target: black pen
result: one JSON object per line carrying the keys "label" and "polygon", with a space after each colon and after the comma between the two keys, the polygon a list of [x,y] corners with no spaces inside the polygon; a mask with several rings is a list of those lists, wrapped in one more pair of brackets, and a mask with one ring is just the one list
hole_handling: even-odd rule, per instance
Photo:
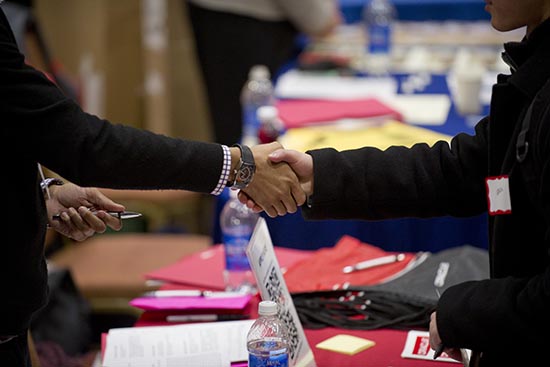
{"label": "black pen", "polygon": [[442,343],[436,348],[433,359],[435,360],[436,359],[441,356],[445,348],[444,344]]}
{"label": "black pen", "polygon": [[[444,284],[444,280],[449,268],[449,263],[443,262],[439,264],[436,276],[434,280],[435,291],[437,295],[438,301],[441,297],[441,294],[439,290]],[[440,343],[438,347],[435,350],[433,359],[435,360],[440,357],[443,352],[445,348],[444,344]]]}

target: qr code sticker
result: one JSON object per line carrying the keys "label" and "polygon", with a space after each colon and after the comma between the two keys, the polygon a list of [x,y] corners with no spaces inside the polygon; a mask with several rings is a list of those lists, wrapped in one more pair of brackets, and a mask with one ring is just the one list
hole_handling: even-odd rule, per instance
{"label": "qr code sticker", "polygon": [[281,309],[278,313],[279,318],[284,324],[287,330],[288,337],[289,341],[289,355],[292,361],[295,359],[296,352],[298,348],[300,340],[299,339],[298,330],[294,321],[294,319],[288,309]]}
{"label": "qr code sticker", "polygon": [[286,327],[289,339],[289,353],[291,360],[294,360],[300,342],[298,333],[298,329],[290,311],[289,311],[285,295],[282,291],[283,290],[281,281],[275,267],[270,269],[268,277],[266,278],[265,287],[269,299],[279,304],[278,316],[285,326]]}
{"label": "qr code sticker", "polygon": [[282,288],[281,281],[279,278],[275,268],[273,267],[270,271],[265,283],[265,288],[268,294],[270,300],[276,302],[280,305],[284,305],[286,302],[284,294],[282,292]]}

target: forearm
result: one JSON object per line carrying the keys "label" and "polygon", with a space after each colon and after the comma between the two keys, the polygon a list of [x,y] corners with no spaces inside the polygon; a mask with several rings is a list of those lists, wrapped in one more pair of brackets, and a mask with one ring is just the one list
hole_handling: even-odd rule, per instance
{"label": "forearm", "polygon": [[449,347],[461,347],[481,351],[495,350],[524,349],[530,348],[535,349],[549,339],[550,321],[547,310],[549,289],[548,288],[548,269],[545,273],[531,278],[505,278],[463,283],[450,288],[443,293],[439,302],[437,310],[437,321],[439,333],[444,344]]}
{"label": "forearm", "polygon": [[483,180],[486,174],[486,153],[480,139],[464,135],[454,138],[451,149],[446,142],[440,142],[431,147],[421,143],[409,148],[395,146],[383,151],[373,148],[365,148],[340,152],[330,149],[324,149],[309,152],[313,158],[315,190],[310,199],[311,207],[304,208],[304,215],[310,219],[341,218],[382,219],[404,217],[429,217],[445,215],[469,216],[483,212],[486,208]]}
{"label": "forearm", "polygon": [[220,145],[172,138],[133,128],[129,126],[112,124],[74,109],[71,113],[62,116],[64,122],[52,122],[52,132],[45,132],[43,140],[56,147],[53,151],[46,152],[46,146],[36,153],[40,155],[39,160],[62,176],[82,186],[89,186],[124,189],[182,189],[210,193],[218,182],[223,162],[223,151]]}
{"label": "forearm", "polygon": [[170,138],[121,124],[114,124],[85,112],[73,101],[68,99],[40,72],[24,64],[21,56],[15,47],[0,49],[0,104],[6,123],[1,128],[6,141],[20,141],[23,135],[26,139],[13,147],[13,153],[31,161],[40,162],[63,177],[82,186],[137,189],[183,189],[208,193],[213,190],[218,182],[223,163],[223,153],[221,145]]}

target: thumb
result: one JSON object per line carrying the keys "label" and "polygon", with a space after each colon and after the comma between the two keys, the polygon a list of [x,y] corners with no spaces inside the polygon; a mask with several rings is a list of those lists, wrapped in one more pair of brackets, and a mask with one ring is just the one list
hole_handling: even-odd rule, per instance
{"label": "thumb", "polygon": [[298,162],[300,156],[299,152],[293,150],[279,149],[278,149],[269,154],[269,159],[274,163],[285,162],[292,165]]}
{"label": "thumb", "polygon": [[99,190],[95,188],[90,188],[88,194],[88,199],[94,206],[97,209],[109,211],[124,211],[125,207],[121,204],[115,202],[106,196]]}

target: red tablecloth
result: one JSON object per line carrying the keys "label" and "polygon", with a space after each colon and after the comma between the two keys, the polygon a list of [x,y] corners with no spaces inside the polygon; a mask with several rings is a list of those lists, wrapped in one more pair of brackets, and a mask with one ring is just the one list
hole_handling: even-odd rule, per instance
{"label": "red tablecloth", "polygon": [[[460,366],[460,364],[446,362],[410,359],[401,357],[401,353],[404,347],[408,331],[385,329],[365,331],[361,330],[352,330],[328,327],[321,329],[304,329],[306,337],[315,357],[317,367],[431,367]],[[351,356],[344,354],[316,348],[317,344],[329,338],[339,334],[345,334],[359,337],[374,341],[377,345]],[[154,326],[165,325],[168,323],[162,322],[157,322],[151,321],[146,315],[139,319],[135,326]],[[259,301],[259,297],[254,297],[252,300],[248,309],[252,318],[257,317],[257,305]],[[178,286],[170,285],[166,287],[172,289]]]}
{"label": "red tablecloth", "polygon": [[[304,329],[309,345],[313,352],[318,367],[430,367],[459,366],[459,364],[437,361],[406,359],[401,357],[407,335],[407,331],[385,329],[366,331],[327,327],[322,329]],[[364,338],[374,341],[377,345],[352,356],[340,353],[319,349],[315,347],[318,343],[338,334],[346,334]],[[177,263],[181,266],[176,271],[180,276],[185,275],[182,279],[193,278],[203,278],[203,273],[217,273],[214,269],[222,269],[223,263],[219,258],[220,254],[216,252],[217,256],[210,257],[206,260],[200,258],[199,254],[182,259]],[[164,283],[163,289],[204,289],[195,280],[193,284],[179,283]],[[155,326],[169,324],[164,321],[158,321],[144,313],[134,326]],[[257,318],[257,309],[260,297],[256,296],[252,298],[250,303],[242,313],[253,318]],[[311,255],[305,251],[278,249],[282,253],[306,262]],[[198,267],[189,263],[189,259],[200,263],[206,261],[215,262],[207,266]],[[285,258],[282,262],[290,264],[294,263],[290,258]],[[221,249],[214,248],[215,252]]]}

